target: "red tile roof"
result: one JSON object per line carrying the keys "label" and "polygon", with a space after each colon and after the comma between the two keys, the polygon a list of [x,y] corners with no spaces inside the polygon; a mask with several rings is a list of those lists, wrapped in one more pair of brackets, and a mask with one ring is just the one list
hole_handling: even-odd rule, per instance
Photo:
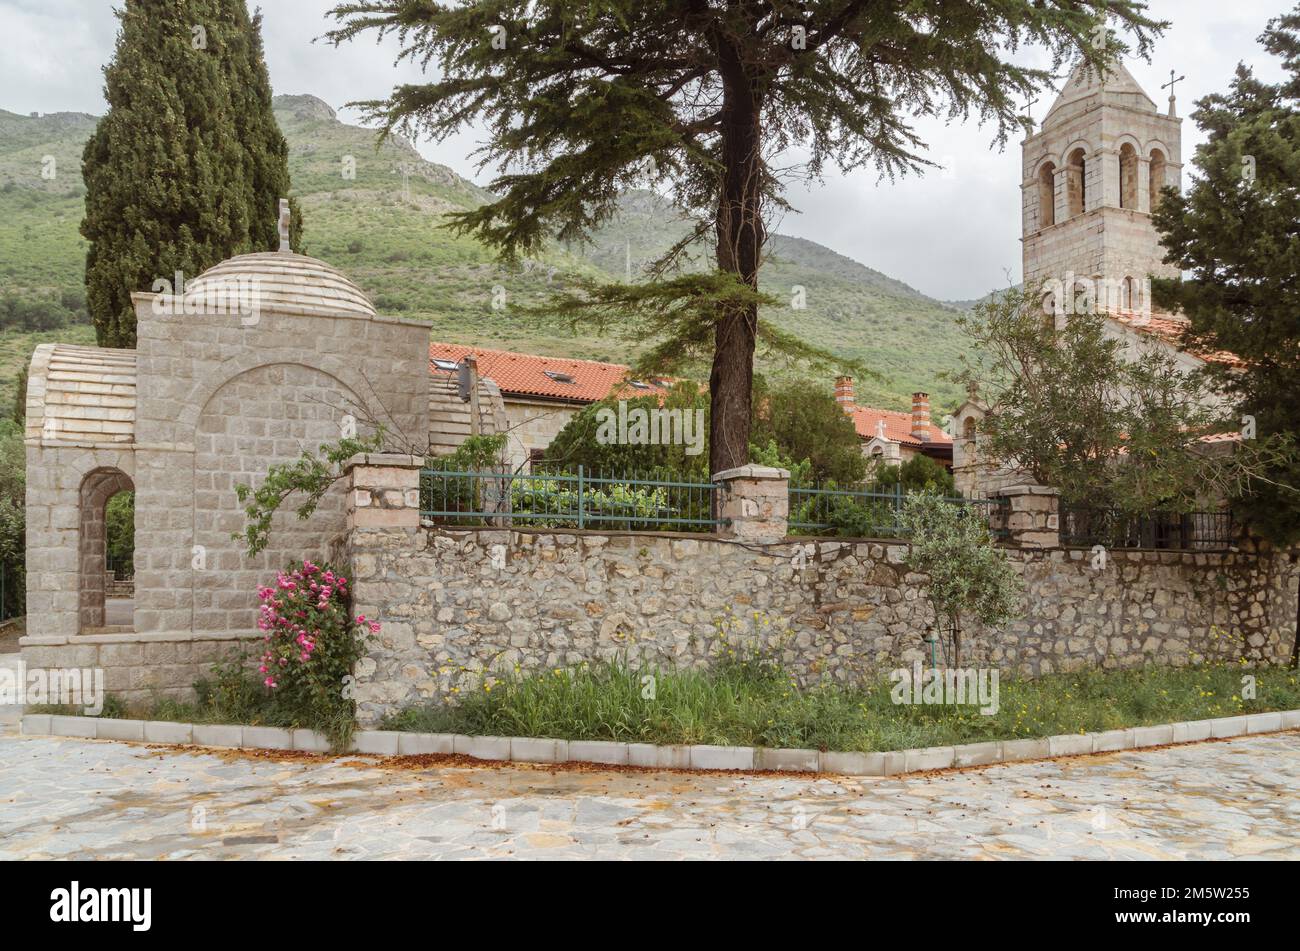
{"label": "red tile roof", "polygon": [[[430,343],[430,368],[433,373],[454,373],[436,366],[434,360],[458,362],[468,353],[476,357],[480,376],[492,378],[504,395],[528,396],[582,403],[596,402],[615,392],[631,397],[661,393],[667,390],[650,380],[638,381],[646,384],[645,389],[627,384],[630,368],[626,365],[568,358],[549,357],[456,344]],[[572,383],[564,382],[547,375],[547,371],[573,379]]]}
{"label": "red tile roof", "polygon": [[[1149,314],[1129,311],[1121,311],[1109,315],[1118,322],[1132,329],[1158,338],[1176,348],[1181,348],[1184,336],[1190,323],[1185,317],[1165,312],[1153,312]],[[1222,363],[1232,365],[1239,365],[1243,361],[1236,355],[1228,351],[1208,352],[1188,350],[1190,354],[1206,362]]]}
{"label": "red tile roof", "polygon": [[878,422],[884,420],[886,438],[910,447],[919,448],[925,445],[951,445],[953,439],[940,428],[933,425],[928,426],[928,432],[931,438],[926,442],[912,435],[912,417],[910,412],[899,412],[870,407],[854,406],[852,416],[855,428],[860,437],[866,440],[874,439],[878,434]]}

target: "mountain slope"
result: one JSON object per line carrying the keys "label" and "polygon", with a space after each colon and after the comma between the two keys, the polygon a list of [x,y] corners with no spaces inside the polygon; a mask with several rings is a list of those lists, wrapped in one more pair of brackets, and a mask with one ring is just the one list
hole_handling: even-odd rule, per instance
{"label": "mountain slope", "polygon": [[[633,276],[686,232],[688,223],[652,193],[632,193],[622,201],[619,214],[582,247],[557,248],[515,272],[505,271],[479,243],[439,227],[448,212],[476,207],[492,195],[445,167],[425,161],[408,143],[396,138],[377,146],[374,131],[341,123],[329,105],[310,95],[275,97],[276,116],[290,146],[290,177],[305,214],[305,251],[330,262],[353,278],[384,312],[425,320],[436,338],[510,349],[627,362],[637,350],[626,341],[522,321],[492,307],[494,298],[518,302],[537,299],[572,274],[624,277],[630,256]],[[823,347],[860,358],[881,372],[882,381],[858,381],[858,401],[903,409],[912,390],[929,390],[938,409],[956,404],[959,389],[938,379],[938,373],[955,365],[959,343],[952,324],[958,312],[904,284],[809,240],[775,235],[760,279],[765,290],[788,301],[802,286],[806,308],[781,307],[764,316]],[[80,151],[96,120],[85,114],[65,113],[34,118],[0,111],[0,293],[29,297],[76,296],[81,290],[85,243],[78,234],[84,191],[80,177]],[[32,334],[0,332],[0,386],[8,399],[14,372],[30,350]],[[89,326],[75,325],[45,335],[88,342]],[[41,178],[42,160],[55,156],[55,178]],[[698,261],[707,262],[707,247],[698,248]]]}

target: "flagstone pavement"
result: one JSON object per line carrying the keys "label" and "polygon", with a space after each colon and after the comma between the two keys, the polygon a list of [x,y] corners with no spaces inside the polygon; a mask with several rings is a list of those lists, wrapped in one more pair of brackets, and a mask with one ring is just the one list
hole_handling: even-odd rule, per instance
{"label": "flagstone pavement", "polygon": [[1043,858],[1162,859],[1300,858],[1300,731],[1158,749],[881,779],[655,772],[385,761],[365,757],[311,758],[17,735],[11,730],[0,738],[0,858],[339,859],[463,858],[650,859],[1030,859]]}

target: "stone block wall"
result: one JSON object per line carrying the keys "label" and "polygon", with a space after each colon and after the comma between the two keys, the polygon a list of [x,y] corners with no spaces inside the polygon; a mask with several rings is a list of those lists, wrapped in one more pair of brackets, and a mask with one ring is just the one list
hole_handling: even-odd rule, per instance
{"label": "stone block wall", "polygon": [[[870,676],[929,657],[921,637],[933,616],[924,595],[925,578],[906,569],[906,546],[897,542],[787,539],[773,545],[681,534],[466,530],[410,528],[353,530],[346,545],[357,612],[381,620],[382,634],[355,671],[361,721],[369,724],[407,705],[453,696],[453,689],[474,683],[467,670],[540,670],[625,654],[656,663],[707,665],[731,644],[768,649],[804,681]],[[1082,668],[1192,663],[1199,659],[1278,661],[1289,655],[1295,622],[1298,569],[1288,554],[1113,551],[1100,569],[1089,551],[1010,549],[1008,555],[1027,586],[1023,617],[1000,632],[966,632],[964,664],[990,665],[1030,676]]]}

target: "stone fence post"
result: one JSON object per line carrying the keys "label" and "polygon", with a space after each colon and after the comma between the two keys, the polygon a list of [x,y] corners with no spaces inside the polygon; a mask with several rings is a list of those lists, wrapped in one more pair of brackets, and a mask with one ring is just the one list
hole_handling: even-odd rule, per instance
{"label": "stone fence post", "polygon": [[425,461],[419,456],[392,453],[365,453],[352,456],[344,465],[347,481],[347,528],[351,530],[361,528],[418,528],[420,523],[419,473]]}
{"label": "stone fence post", "polygon": [[729,521],[718,529],[720,537],[759,543],[783,542],[788,532],[789,499],[788,486],[789,474],[787,470],[751,464],[715,473],[711,480],[717,484],[718,518]]}
{"label": "stone fence post", "polygon": [[1060,532],[1059,491],[1054,488],[1037,485],[1016,485],[1002,488],[994,494],[1007,500],[1009,509],[1007,523],[1011,545],[1024,549],[1052,550],[1061,548]]}

